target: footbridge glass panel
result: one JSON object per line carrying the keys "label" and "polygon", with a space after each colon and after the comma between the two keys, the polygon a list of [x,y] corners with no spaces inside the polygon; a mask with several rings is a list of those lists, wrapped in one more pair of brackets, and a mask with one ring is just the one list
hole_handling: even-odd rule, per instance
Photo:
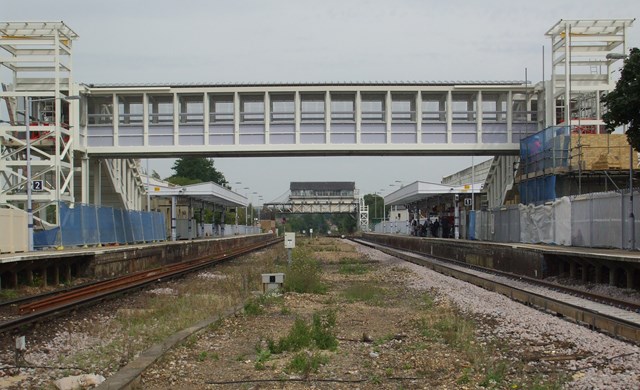
{"label": "footbridge glass panel", "polygon": [[230,145],[234,144],[234,94],[209,94],[209,136],[208,140],[210,145]]}
{"label": "footbridge glass panel", "polygon": [[149,115],[148,119],[149,137],[149,145],[154,146],[170,146],[174,145],[174,95],[148,95],[148,109]]}
{"label": "footbridge glass panel", "polygon": [[280,144],[291,145],[295,144],[296,113],[295,112],[295,94],[291,93],[272,93],[270,96],[270,118],[269,141],[273,144]]}
{"label": "footbridge glass panel", "polygon": [[448,94],[445,92],[422,92],[422,131],[421,138],[423,143],[433,143],[440,144],[447,143],[447,115],[448,109],[447,100]]}
{"label": "footbridge glass panel", "polygon": [[300,104],[301,108],[300,143],[305,144],[324,144],[326,139],[325,103],[326,94],[314,93],[316,94],[301,94],[300,98],[301,102]]}

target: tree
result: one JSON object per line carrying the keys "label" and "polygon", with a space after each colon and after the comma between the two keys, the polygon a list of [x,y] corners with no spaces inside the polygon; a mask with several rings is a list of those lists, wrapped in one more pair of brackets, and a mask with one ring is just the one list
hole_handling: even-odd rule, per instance
{"label": "tree", "polygon": [[201,158],[188,157],[184,158],[176,159],[172,169],[176,174],[166,179],[170,182],[179,185],[184,185],[193,184],[201,182],[214,182],[221,185],[226,185],[227,181],[222,173],[215,169],[213,159]]}
{"label": "tree", "polygon": [[376,194],[365,194],[364,197],[364,203],[368,206],[369,212],[369,219],[371,222],[382,221],[384,214],[383,210],[384,206],[384,199]]}
{"label": "tree", "polygon": [[621,73],[621,77],[617,82],[614,90],[604,96],[602,100],[608,110],[603,116],[607,131],[612,132],[618,127],[628,125],[627,136],[629,142],[635,150],[640,150],[640,49],[636,48],[632,48],[624,63]]}

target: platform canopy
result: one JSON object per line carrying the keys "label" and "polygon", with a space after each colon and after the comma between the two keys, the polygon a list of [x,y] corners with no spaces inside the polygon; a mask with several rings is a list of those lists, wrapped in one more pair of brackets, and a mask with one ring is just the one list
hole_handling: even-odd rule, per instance
{"label": "platform canopy", "polygon": [[384,201],[386,206],[400,205],[404,205],[420,201],[425,200],[431,197],[449,194],[478,194],[482,187],[482,183],[475,183],[475,185],[467,184],[458,186],[454,186],[427,182],[417,181],[403,187],[396,191],[391,193],[384,197]]}
{"label": "platform canopy", "polygon": [[169,186],[158,183],[166,183],[155,180],[149,183],[150,190],[149,192],[150,196],[170,197],[175,196],[192,200],[230,207],[246,207],[249,203],[247,198],[216,183],[212,182],[207,182],[181,186]]}

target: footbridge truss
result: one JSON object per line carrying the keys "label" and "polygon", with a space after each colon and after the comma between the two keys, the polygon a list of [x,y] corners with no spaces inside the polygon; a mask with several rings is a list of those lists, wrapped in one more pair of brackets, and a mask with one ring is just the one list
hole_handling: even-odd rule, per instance
{"label": "footbridge truss", "polygon": [[86,142],[86,151],[90,156],[133,157],[145,156],[168,157],[191,155],[224,156],[394,155],[516,154],[519,149],[519,139],[539,130],[538,93],[525,82],[405,82],[399,83],[215,84],[149,85],[83,85],[82,94],[86,96],[82,103],[81,112],[86,114],[80,122],[81,140]]}

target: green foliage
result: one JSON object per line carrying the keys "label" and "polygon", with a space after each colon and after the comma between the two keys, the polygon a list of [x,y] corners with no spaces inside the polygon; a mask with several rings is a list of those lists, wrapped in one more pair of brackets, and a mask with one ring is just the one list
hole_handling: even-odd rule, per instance
{"label": "green foliage", "polygon": [[177,176],[172,176],[166,179],[166,180],[171,183],[179,186],[183,186],[200,183],[202,181],[198,179],[193,179],[185,177]]}
{"label": "green foliage", "polygon": [[369,271],[369,267],[364,264],[360,260],[351,258],[344,258],[339,261],[340,267],[338,272],[341,274],[354,275],[361,275],[366,273]]}
{"label": "green foliage", "polygon": [[301,247],[297,247],[293,250],[292,257],[292,264],[286,274],[284,285],[284,290],[289,292],[308,293],[322,293],[326,292],[326,287],[322,283],[320,278],[321,274],[321,268],[319,262],[311,257],[311,253],[307,250]]}
{"label": "green foliage", "polygon": [[268,348],[271,353],[278,354],[287,351],[298,351],[311,345],[312,337],[311,329],[302,318],[296,318],[292,327],[290,330],[288,335],[280,339],[277,343],[269,338],[267,341]]}
{"label": "green foliage", "polygon": [[189,182],[185,182],[182,180],[187,179],[196,180],[195,183],[201,182],[214,182],[221,185],[227,184],[227,181],[223,174],[215,169],[213,159],[202,158],[198,157],[184,157],[176,160],[172,168],[175,173],[176,174],[166,180],[179,185],[194,184]]}
{"label": "green foliage", "polygon": [[614,90],[602,97],[602,101],[605,105],[608,111],[603,115],[603,120],[609,133],[619,126],[628,125],[627,133],[627,138],[635,150],[640,150],[640,49],[636,48],[632,48],[628,57],[624,60],[624,64],[620,78],[617,82]]}
{"label": "green foliage", "polygon": [[287,335],[276,342],[271,339],[267,339],[267,348],[270,353],[277,354],[287,351],[291,351],[295,352],[307,348],[315,347],[325,350],[336,350],[338,342],[334,332],[336,321],[336,313],[332,310],[324,310],[313,314],[311,325],[307,324],[302,318],[296,318],[292,327]]}
{"label": "green foliage", "polygon": [[364,194],[364,200],[365,204],[369,207],[369,220],[374,223],[376,223],[382,220],[384,216],[384,199],[377,194]]}
{"label": "green foliage", "polygon": [[324,350],[335,350],[338,345],[338,341],[334,333],[334,329],[336,324],[336,314],[334,310],[328,310],[320,312],[314,313],[312,321],[312,330],[311,328],[312,337],[317,347]]}
{"label": "green foliage", "polygon": [[434,299],[432,295],[428,294],[425,294],[423,297],[423,304],[425,309],[428,310],[432,309],[435,305]]}
{"label": "green foliage", "polygon": [[375,305],[382,305],[384,302],[385,290],[370,283],[355,283],[350,285],[345,289],[343,293],[346,299],[351,302],[360,301]]}
{"label": "green foliage", "polygon": [[271,351],[268,349],[259,349],[257,353],[256,361],[254,366],[257,370],[261,370],[265,369],[265,363],[270,359],[271,355]]}
{"label": "green foliage", "polygon": [[197,361],[202,362],[206,360],[208,356],[208,353],[205,351],[203,351],[199,353],[197,357]]}
{"label": "green foliage", "polygon": [[499,361],[493,366],[487,368],[486,374],[482,381],[478,384],[483,387],[500,385],[504,380],[507,370],[507,366],[505,362]]}
{"label": "green foliage", "polygon": [[2,301],[15,299],[19,296],[18,295],[17,291],[12,289],[1,289],[0,292],[0,300],[2,300]]}
{"label": "green foliage", "polygon": [[460,385],[464,385],[470,383],[471,381],[470,375],[471,373],[471,369],[467,367],[462,370],[462,374],[460,376],[457,380],[456,383]]}
{"label": "green foliage", "polygon": [[[290,231],[299,232],[306,231],[308,233],[310,228],[314,229],[313,236],[324,235],[331,229],[333,234],[340,234],[353,233],[357,228],[357,222],[354,215],[348,214],[307,214],[303,215],[290,215],[286,217],[287,221],[285,227],[285,231]],[[333,228],[333,225],[338,228],[336,232]]]}
{"label": "green foliage", "polygon": [[262,306],[261,302],[257,299],[249,299],[244,305],[244,312],[246,315],[255,316],[262,314],[264,312],[264,308]]}
{"label": "green foliage", "polygon": [[328,363],[328,357],[321,354],[315,352],[311,354],[310,353],[300,352],[294,356],[288,367],[291,371],[299,373],[306,377],[311,373],[317,372],[320,366],[320,365]]}

